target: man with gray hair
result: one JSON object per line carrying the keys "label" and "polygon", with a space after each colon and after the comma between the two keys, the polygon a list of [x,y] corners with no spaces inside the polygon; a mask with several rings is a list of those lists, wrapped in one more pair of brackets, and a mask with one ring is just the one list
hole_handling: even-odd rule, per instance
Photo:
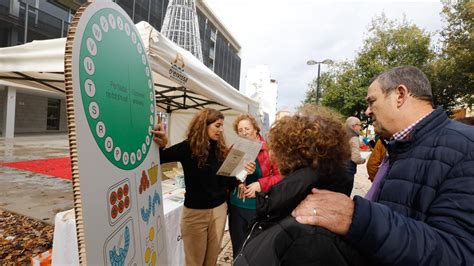
{"label": "man with gray hair", "polygon": [[350,176],[354,177],[357,171],[357,164],[363,164],[366,160],[361,156],[360,149],[359,133],[362,127],[361,122],[357,117],[352,116],[347,118],[345,124],[347,129],[347,133],[349,136],[349,141],[351,149],[351,159],[348,163],[348,167],[347,171]]}
{"label": "man with gray hair", "polygon": [[376,180],[380,177],[380,181],[371,188],[373,193],[365,198],[356,196],[352,199],[343,194],[329,191],[316,189],[291,213],[301,223],[319,226],[346,237],[349,242],[376,265],[474,265],[474,128],[449,119],[441,107],[433,109],[430,83],[422,71],[412,66],[404,66],[391,69],[378,76],[369,86],[366,100],[368,104],[366,114],[372,118],[376,132],[390,141],[385,145],[389,156],[380,167]]}

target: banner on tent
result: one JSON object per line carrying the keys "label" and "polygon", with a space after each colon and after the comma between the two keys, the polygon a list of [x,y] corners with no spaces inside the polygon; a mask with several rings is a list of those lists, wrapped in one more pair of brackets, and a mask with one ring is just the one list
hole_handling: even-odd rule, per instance
{"label": "banner on tent", "polygon": [[188,80],[188,76],[185,72],[185,65],[183,56],[180,53],[176,53],[175,61],[171,62],[171,66],[169,70],[169,78],[173,80],[177,83],[181,85],[185,86]]}

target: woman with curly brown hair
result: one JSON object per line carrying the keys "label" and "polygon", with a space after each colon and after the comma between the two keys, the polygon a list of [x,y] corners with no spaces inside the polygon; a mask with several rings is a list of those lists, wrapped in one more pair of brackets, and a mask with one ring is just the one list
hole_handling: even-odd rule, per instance
{"label": "woman with curly brown hair", "polygon": [[[235,182],[235,178],[222,176],[216,174],[227,154],[227,148],[224,137],[224,115],[215,109],[205,108],[195,115],[188,127],[187,134],[187,139],[182,142],[165,149],[167,142],[166,136],[159,125],[152,131],[155,135],[154,140],[160,147],[160,159],[161,163],[180,161],[183,167],[186,190],[181,222],[181,235],[183,240],[186,265],[215,265],[223,236],[227,213],[227,205],[226,201],[227,191]],[[252,173],[254,169],[250,164],[245,165],[247,172]]]}
{"label": "woman with curly brown hair", "polygon": [[256,216],[256,200],[255,198],[256,192],[266,192],[273,185],[282,180],[276,163],[270,161],[267,144],[260,134],[260,128],[255,118],[248,114],[241,114],[234,120],[233,127],[234,131],[241,137],[261,143],[261,148],[255,161],[256,165],[256,169],[253,174],[247,176],[244,182],[242,183],[230,193],[229,220],[229,230],[232,243],[233,255],[235,258],[240,250],[250,226]]}
{"label": "woman with curly brown hair", "polygon": [[310,193],[312,188],[325,189],[344,193],[350,195],[353,183],[353,177],[346,175],[344,164],[350,157],[351,152],[344,126],[337,114],[325,108],[312,106],[303,107],[299,114],[291,117],[285,117],[275,123],[268,136],[271,156],[277,163],[283,178],[281,182],[271,187],[267,193],[257,193],[257,221],[253,226],[243,246],[242,251],[234,261],[234,265],[352,265],[363,264],[361,257],[343,238],[322,228],[300,224],[290,215],[293,209]]}

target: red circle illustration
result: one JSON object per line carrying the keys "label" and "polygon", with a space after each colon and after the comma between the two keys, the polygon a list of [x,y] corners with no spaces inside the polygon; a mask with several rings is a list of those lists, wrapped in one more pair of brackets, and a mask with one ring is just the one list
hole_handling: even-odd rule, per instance
{"label": "red circle illustration", "polygon": [[117,193],[118,200],[121,200],[123,196],[123,189],[120,187],[119,186]]}
{"label": "red circle illustration", "polygon": [[126,196],[124,199],[124,207],[127,208],[129,207],[129,196]]}
{"label": "red circle illustration", "polygon": [[116,203],[117,197],[116,193],[114,190],[110,195],[110,204],[113,205]]}
{"label": "red circle illustration", "polygon": [[123,188],[124,195],[127,196],[128,194],[129,188],[128,184],[125,184]]}
{"label": "red circle illustration", "polygon": [[118,204],[119,212],[120,213],[122,213],[124,209],[124,204],[122,200],[121,201],[120,200]]}
{"label": "red circle illustration", "polygon": [[117,216],[118,212],[118,208],[115,204],[112,208],[111,215],[111,216],[114,220]]}

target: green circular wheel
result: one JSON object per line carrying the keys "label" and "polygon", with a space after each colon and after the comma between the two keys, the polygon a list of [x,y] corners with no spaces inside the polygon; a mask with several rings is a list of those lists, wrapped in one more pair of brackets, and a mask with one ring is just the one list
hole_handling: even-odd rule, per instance
{"label": "green circular wheel", "polygon": [[114,165],[122,169],[128,170],[137,168],[145,158],[152,143],[152,133],[149,131],[153,128],[155,115],[155,106],[152,75],[145,49],[139,34],[130,19],[113,8],[104,8],[93,14],[85,28],[81,38],[79,79],[82,99],[86,116],[90,130],[98,146],[107,159]]}

